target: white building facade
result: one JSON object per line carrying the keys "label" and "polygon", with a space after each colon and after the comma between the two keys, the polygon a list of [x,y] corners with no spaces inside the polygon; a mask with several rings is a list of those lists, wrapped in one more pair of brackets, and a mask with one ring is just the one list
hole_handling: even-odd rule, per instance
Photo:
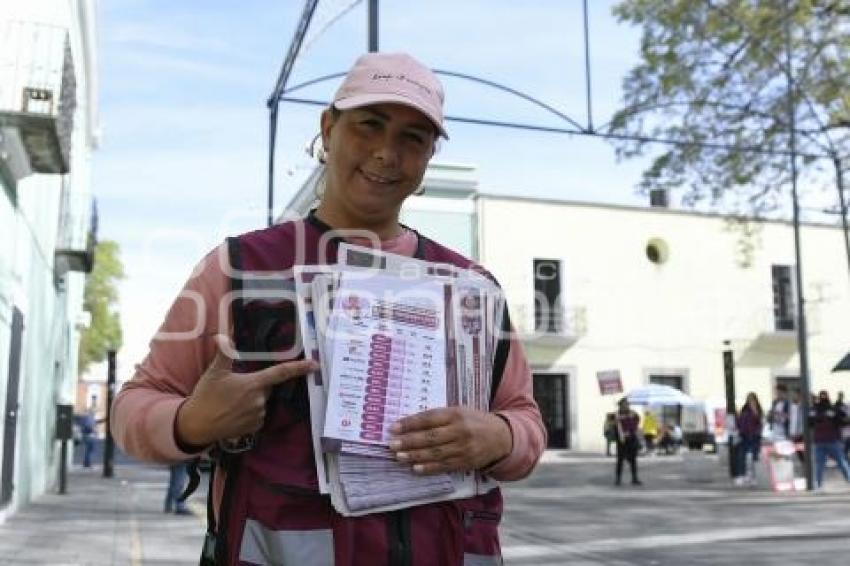
{"label": "white building facade", "polygon": [[[735,366],[736,406],[753,390],[767,407],[777,382],[797,389],[799,377],[793,229],[789,223],[736,218],[655,207],[628,207],[480,194],[472,166],[432,164],[423,182],[425,193],[406,200],[401,219],[412,227],[479,261],[497,277],[507,296],[512,320],[534,371],[534,392],[549,430],[549,447],[603,451],[603,419],[623,394],[635,387],[650,383],[671,384],[698,400],[722,402],[725,396],[723,349],[732,349]],[[842,390],[840,377],[829,372],[850,346],[850,284],[842,230],[836,226],[804,224],[801,236],[811,382],[813,389]],[[619,374],[623,392],[602,394],[598,373]],[[313,194],[309,182],[289,206],[301,214],[306,211],[304,195]],[[677,409],[664,409],[663,420],[679,420]]]}
{"label": "white building facade", "polygon": [[[511,306],[513,321],[523,339],[535,373],[535,394],[545,411],[556,448],[601,449],[604,413],[614,410],[619,395],[602,395],[597,377],[598,372],[619,371],[624,391],[652,382],[674,385],[698,400],[723,399],[725,390],[722,351],[728,347],[734,352],[737,406],[751,390],[768,406],[775,385],[783,382],[796,389],[799,377],[793,229],[789,222],[760,222],[660,208],[623,207],[479,195],[477,211],[480,260],[501,280]],[[842,232],[838,227],[806,224],[801,231],[811,387],[835,392],[843,388],[838,376],[829,373],[850,345],[850,285]],[[548,312],[541,304],[555,305]],[[676,419],[675,411],[664,416]]]}
{"label": "white building facade", "polygon": [[80,331],[87,321],[82,306],[85,272],[92,270],[94,237],[90,166],[91,154],[97,144],[97,69],[94,0],[22,0],[4,3],[0,15],[0,255],[0,401],[5,411],[0,423],[0,487],[0,521],[35,496],[56,487],[60,462],[56,406],[74,403]]}

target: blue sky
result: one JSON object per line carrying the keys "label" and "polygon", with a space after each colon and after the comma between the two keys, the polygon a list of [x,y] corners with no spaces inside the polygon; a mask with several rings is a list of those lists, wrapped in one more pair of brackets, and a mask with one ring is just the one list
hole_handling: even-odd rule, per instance
{"label": "blue sky", "polygon": [[[99,202],[101,238],[118,240],[128,276],[120,288],[125,345],[120,358],[124,378],[145,353],[148,340],[195,263],[225,236],[265,225],[268,114],[265,106],[304,3],[294,0],[207,0],[201,1],[123,0],[100,3],[100,114],[104,140],[94,159],[94,191]],[[380,50],[410,52],[433,67],[475,75],[527,92],[583,123],[586,119],[581,0],[540,0],[520,3],[508,0],[382,0]],[[450,138],[435,159],[478,165],[482,191],[578,200],[639,204],[644,200],[633,193],[642,168],[639,162],[616,163],[613,149],[606,141],[577,136],[554,135],[449,123]],[[611,0],[591,0],[590,15],[595,124],[605,123],[620,102],[620,79],[636,60],[638,31],[617,25],[610,15]],[[313,41],[296,64],[290,85],[346,69],[366,47],[366,9],[362,3]],[[283,103],[279,116],[276,204],[283,205],[312,165],[303,148],[318,130],[318,107]],[[466,81],[445,77],[448,115],[564,126],[553,117],[523,101]],[[330,81],[297,93],[306,97],[328,100],[337,84]],[[351,3],[343,0],[329,3],[341,8]]]}

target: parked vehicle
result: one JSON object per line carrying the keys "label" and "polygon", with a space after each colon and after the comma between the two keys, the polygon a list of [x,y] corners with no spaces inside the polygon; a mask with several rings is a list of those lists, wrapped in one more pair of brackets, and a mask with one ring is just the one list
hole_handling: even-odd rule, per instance
{"label": "parked vehicle", "polygon": [[708,444],[711,448],[715,452],[719,444],[725,444],[728,440],[728,432],[726,418],[725,400],[719,399],[711,399],[704,401],[699,401],[695,404],[690,406],[682,406],[682,440],[684,445],[691,449],[703,449]]}

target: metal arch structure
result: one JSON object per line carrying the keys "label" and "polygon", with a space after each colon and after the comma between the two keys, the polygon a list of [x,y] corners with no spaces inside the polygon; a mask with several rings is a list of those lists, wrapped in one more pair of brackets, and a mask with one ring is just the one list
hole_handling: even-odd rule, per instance
{"label": "metal arch structure", "polygon": [[[550,126],[495,120],[473,117],[446,116],[446,120],[462,123],[518,129],[549,133],[578,135],[664,145],[697,146],[713,149],[734,150],[747,153],[778,155],[788,156],[792,163],[796,163],[796,158],[830,160],[835,170],[835,181],[839,199],[839,212],[842,224],[848,269],[850,273],[850,225],[848,221],[849,208],[845,196],[842,163],[837,150],[828,135],[824,153],[802,153],[792,146],[785,150],[768,150],[759,146],[732,145],[723,143],[698,142],[657,137],[616,134],[603,130],[611,124],[607,122],[600,128],[594,128],[592,110],[592,88],[589,40],[588,0],[582,0],[587,124],[583,126],[576,120],[538,99],[516,89],[477,76],[446,70],[434,70],[439,74],[467,80],[505,92],[538,106],[559,119],[562,125]],[[279,103],[286,102],[327,106],[328,102],[299,98],[290,96],[293,92],[304,87],[343,76],[344,72],[327,75],[287,88],[288,81],[319,0],[305,0],[302,14],[272,92],[267,101],[269,112],[268,193],[267,224],[273,223],[275,150]],[[368,4],[367,23],[369,51],[378,51],[379,0],[366,0]],[[777,56],[768,53],[776,62],[779,70],[791,81],[790,70]],[[804,102],[811,107],[812,101],[803,93]],[[721,7],[711,6],[731,18]],[[786,2],[786,8],[789,12],[784,21],[790,17],[790,7]],[[633,108],[642,111],[650,108]]]}
{"label": "metal arch structure", "polygon": [[[668,145],[695,146],[718,149],[735,149],[742,152],[794,156],[812,159],[828,159],[836,163],[838,174],[837,180],[849,267],[850,263],[850,230],[847,226],[847,206],[844,201],[843,186],[838,159],[833,150],[824,154],[801,153],[795,149],[781,150],[768,150],[760,146],[732,145],[720,143],[687,141],[653,136],[640,136],[610,133],[594,127],[592,112],[592,93],[587,0],[582,0],[583,19],[587,124],[583,126],[578,121],[548,104],[522,91],[481,77],[449,70],[434,69],[437,74],[471,81],[506,93],[529,102],[558,118],[561,124],[549,126],[508,121],[499,121],[476,117],[446,116],[446,121],[495,127],[519,129],[544,133],[576,135]],[[267,101],[270,119],[268,165],[268,198],[267,221],[269,227],[273,221],[275,149],[279,104],[283,102],[321,106],[327,106],[329,102],[290,96],[296,91],[305,87],[342,77],[347,72],[339,72],[326,75],[289,87],[287,83],[319,0],[305,0],[301,17],[283,63],[273,90]],[[378,0],[368,0],[367,24],[368,34],[368,51],[378,51]]]}
{"label": "metal arch structure", "polygon": [[319,0],[306,0],[303,11],[294,35],[283,63],[273,90],[267,102],[270,114],[268,176],[268,193],[267,226],[271,226],[273,222],[274,168],[274,151],[276,140],[279,102],[294,65]]}

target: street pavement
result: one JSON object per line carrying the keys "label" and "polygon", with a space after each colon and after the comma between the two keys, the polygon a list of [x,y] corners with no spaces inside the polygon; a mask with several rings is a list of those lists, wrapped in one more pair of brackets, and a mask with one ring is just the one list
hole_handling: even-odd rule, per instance
{"label": "street pavement", "polygon": [[548,452],[532,477],[505,488],[506,513],[501,536],[506,565],[719,565],[776,566],[796,564],[845,565],[850,549],[850,489],[835,469],[828,469],[823,491],[780,493],[770,491],[765,473],[757,474],[759,486],[735,488],[729,480],[726,460],[711,454],[641,457],[639,463],[642,486],[628,485],[628,472],[624,472],[624,486],[614,486],[614,459],[596,455]]}
{"label": "street pavement", "polygon": [[[850,543],[850,490],[834,469],[828,470],[827,488],[821,492],[775,493],[766,488],[764,477],[759,487],[732,487],[722,461],[715,455],[641,457],[640,462],[642,486],[613,486],[614,459],[595,454],[550,451],[529,479],[504,486],[506,512],[501,532],[506,565],[776,565],[809,563],[824,566],[846,564]],[[134,463],[125,459],[115,466],[114,478],[104,478],[100,467],[85,469],[75,465],[69,472],[67,494],[46,494],[0,524],[0,565],[197,565],[205,518],[204,489],[199,490],[188,503],[195,515],[179,516],[162,512],[168,468]]]}

